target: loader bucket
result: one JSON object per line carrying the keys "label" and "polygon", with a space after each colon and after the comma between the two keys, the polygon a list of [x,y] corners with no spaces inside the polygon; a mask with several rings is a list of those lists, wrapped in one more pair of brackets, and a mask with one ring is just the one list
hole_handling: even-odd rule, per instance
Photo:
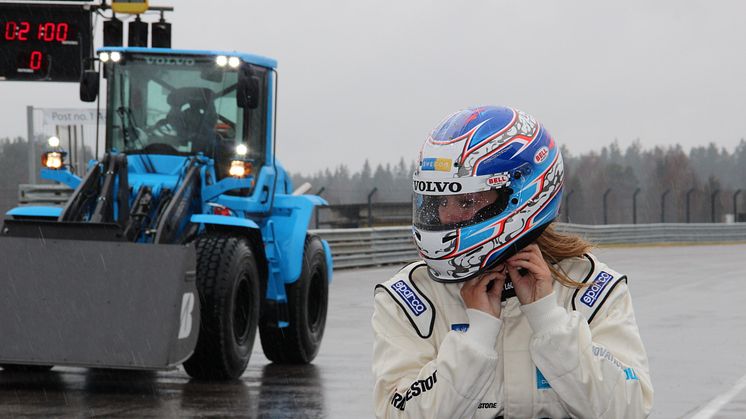
{"label": "loader bucket", "polygon": [[93,240],[67,240],[54,238],[6,237],[0,235],[0,364],[57,365],[136,369],[160,369],[178,365],[190,356],[195,346],[199,329],[199,301],[195,281],[195,252],[192,246],[140,244],[125,242]]}

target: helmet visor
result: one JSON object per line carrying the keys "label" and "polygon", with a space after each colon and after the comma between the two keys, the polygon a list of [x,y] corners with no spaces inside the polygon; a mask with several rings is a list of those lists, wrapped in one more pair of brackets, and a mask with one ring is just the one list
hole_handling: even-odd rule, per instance
{"label": "helmet visor", "polygon": [[433,231],[440,230],[450,230],[470,226],[496,216],[503,212],[508,205],[509,199],[513,192],[511,188],[504,187],[495,189],[490,189],[483,191],[449,195],[429,195],[414,193],[413,222],[417,228]]}

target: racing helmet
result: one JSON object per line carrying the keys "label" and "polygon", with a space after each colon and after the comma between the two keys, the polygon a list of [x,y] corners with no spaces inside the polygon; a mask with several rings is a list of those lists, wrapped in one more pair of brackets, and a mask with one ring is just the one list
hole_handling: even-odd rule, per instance
{"label": "racing helmet", "polygon": [[438,282],[463,282],[502,262],[536,239],[559,214],[563,183],[563,163],[559,148],[545,128],[530,115],[508,107],[485,106],[461,110],[446,117],[432,132],[420,149],[418,166],[413,176],[413,235],[420,254],[426,263],[430,277]]}

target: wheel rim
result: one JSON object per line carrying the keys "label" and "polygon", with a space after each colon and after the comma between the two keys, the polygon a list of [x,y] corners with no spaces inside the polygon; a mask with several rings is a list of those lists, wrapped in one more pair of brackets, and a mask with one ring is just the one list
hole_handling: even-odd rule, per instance
{"label": "wheel rim", "polygon": [[323,322],[323,309],[324,305],[322,300],[324,299],[324,282],[323,274],[320,269],[315,269],[311,278],[307,302],[309,327],[312,333],[317,333]]}
{"label": "wheel rim", "polygon": [[233,331],[235,339],[238,344],[242,344],[246,342],[249,336],[250,325],[251,301],[251,289],[249,285],[249,281],[244,277],[242,277],[237,287],[233,310]]}

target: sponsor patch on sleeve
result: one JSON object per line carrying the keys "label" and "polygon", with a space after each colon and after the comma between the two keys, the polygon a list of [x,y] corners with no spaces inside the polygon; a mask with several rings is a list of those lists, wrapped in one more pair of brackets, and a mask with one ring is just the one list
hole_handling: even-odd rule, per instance
{"label": "sponsor patch on sleeve", "polygon": [[408,286],[404,280],[400,280],[395,282],[391,285],[391,289],[395,291],[407,305],[412,313],[416,316],[419,316],[424,313],[427,309],[423,302],[412,288]]}
{"label": "sponsor patch on sleeve", "polygon": [[432,303],[417,287],[413,282],[407,273],[396,276],[388,281],[378,285],[376,289],[385,289],[388,293],[402,309],[419,336],[426,339],[431,336],[435,318],[435,309]]}
{"label": "sponsor patch on sleeve", "polygon": [[613,279],[613,276],[608,273],[604,271],[600,271],[594,280],[592,285],[585,290],[580,299],[582,303],[589,307],[593,307],[603,293],[604,290],[607,286]]}
{"label": "sponsor patch on sleeve", "polygon": [[590,272],[585,283],[590,283],[589,286],[578,288],[575,293],[572,300],[572,309],[573,309],[583,314],[589,324],[593,319],[604,304],[606,300],[618,284],[627,280],[626,276],[609,269],[604,265],[600,266],[593,264],[595,267],[594,271]]}
{"label": "sponsor patch on sleeve", "polygon": [[611,352],[604,347],[596,345],[592,346],[593,355],[597,357],[605,360],[611,363],[621,370],[625,375],[625,380],[639,380],[633,368],[627,367],[617,360]]}
{"label": "sponsor patch on sleeve", "polygon": [[416,379],[406,392],[395,392],[390,402],[391,405],[401,411],[405,410],[407,401],[419,396],[428,391],[431,391],[437,383],[437,370],[425,379]]}

